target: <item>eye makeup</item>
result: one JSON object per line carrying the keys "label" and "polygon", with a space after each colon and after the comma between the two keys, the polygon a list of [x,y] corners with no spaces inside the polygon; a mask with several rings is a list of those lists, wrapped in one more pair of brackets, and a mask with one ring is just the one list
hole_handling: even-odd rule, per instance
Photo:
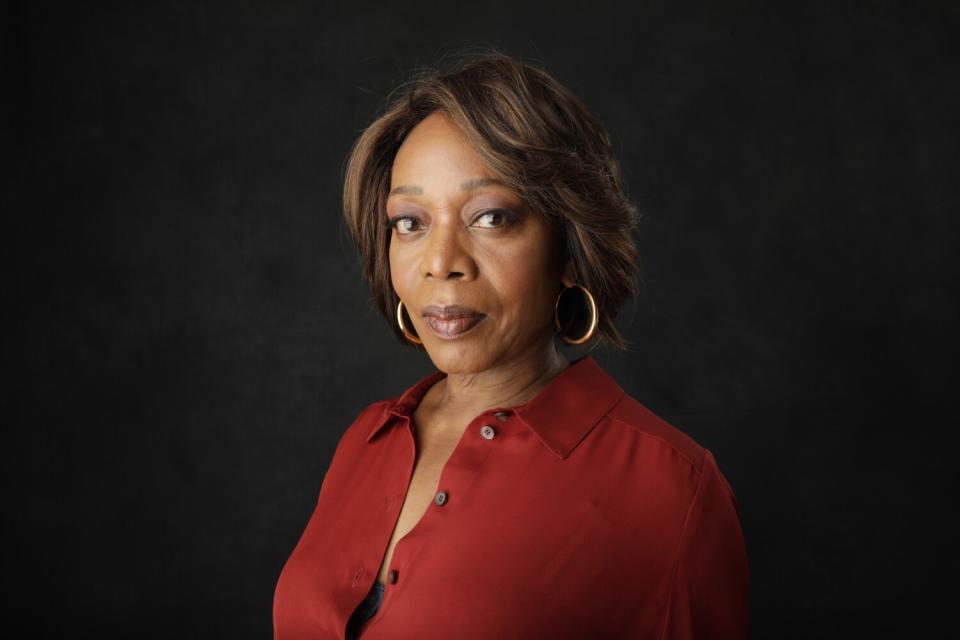
{"label": "eye makeup", "polygon": [[[470,226],[475,226],[479,220],[486,218],[492,218],[501,220],[500,224],[495,224],[491,226],[481,226],[477,228],[493,230],[504,229],[511,227],[521,220],[522,216],[511,209],[500,207],[490,207],[486,208],[481,208],[471,217]],[[385,227],[389,230],[395,230],[400,235],[408,235],[414,231],[400,231],[400,226],[405,220],[409,220],[413,224],[423,224],[417,215],[410,214],[399,214],[385,221]]]}

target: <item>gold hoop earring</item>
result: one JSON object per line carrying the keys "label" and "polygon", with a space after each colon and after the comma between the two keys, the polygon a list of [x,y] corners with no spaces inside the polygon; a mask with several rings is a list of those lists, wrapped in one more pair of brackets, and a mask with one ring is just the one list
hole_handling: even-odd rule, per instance
{"label": "gold hoop earring", "polygon": [[420,340],[418,336],[409,332],[404,323],[403,318],[403,305],[402,300],[398,302],[397,311],[397,322],[406,339],[415,344],[422,344],[422,340]]}
{"label": "gold hoop earring", "polygon": [[560,300],[564,292],[574,288],[578,288],[582,290],[586,296],[590,306],[590,323],[589,328],[585,335],[578,338],[572,339],[561,333],[561,339],[566,343],[572,345],[577,345],[582,344],[590,340],[597,330],[599,317],[598,310],[594,298],[588,289],[577,283],[570,287],[566,287],[558,294],[555,305],[555,312],[554,317],[556,330],[561,332],[562,326],[559,317],[559,310]]}

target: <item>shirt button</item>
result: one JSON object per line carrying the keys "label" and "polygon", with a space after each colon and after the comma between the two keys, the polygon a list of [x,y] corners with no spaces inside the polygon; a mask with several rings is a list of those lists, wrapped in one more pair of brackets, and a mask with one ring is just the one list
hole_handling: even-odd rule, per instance
{"label": "shirt button", "polygon": [[390,584],[394,584],[397,582],[398,576],[398,572],[395,568],[389,572],[388,577],[388,581]]}
{"label": "shirt button", "polygon": [[483,425],[480,431],[483,438],[490,440],[495,436],[495,431],[492,426],[488,425]]}
{"label": "shirt button", "polygon": [[435,502],[439,507],[445,504],[447,500],[447,494],[445,491],[441,491],[436,494],[435,498]]}
{"label": "shirt button", "polygon": [[509,415],[508,412],[504,411],[499,411],[494,414],[500,421],[505,421]]}

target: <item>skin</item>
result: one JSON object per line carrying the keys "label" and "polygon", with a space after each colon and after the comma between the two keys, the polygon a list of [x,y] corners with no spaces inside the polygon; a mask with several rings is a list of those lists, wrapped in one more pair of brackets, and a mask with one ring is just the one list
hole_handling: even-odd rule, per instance
{"label": "skin", "polygon": [[[414,219],[397,222],[391,232],[389,253],[392,283],[434,365],[449,375],[428,390],[417,413],[434,433],[457,437],[475,416],[492,407],[517,405],[531,398],[570,364],[552,342],[555,299],[563,286],[572,286],[568,265],[561,265],[559,245],[551,229],[514,191],[500,184],[476,184],[463,191],[464,182],[496,178],[465,136],[446,115],[438,111],[421,121],[408,135],[394,158],[386,213],[391,220],[404,215]],[[488,316],[469,332],[453,340],[442,339],[431,330],[421,312],[427,304],[468,306]],[[515,213],[516,219],[498,212],[479,214],[493,208]]]}

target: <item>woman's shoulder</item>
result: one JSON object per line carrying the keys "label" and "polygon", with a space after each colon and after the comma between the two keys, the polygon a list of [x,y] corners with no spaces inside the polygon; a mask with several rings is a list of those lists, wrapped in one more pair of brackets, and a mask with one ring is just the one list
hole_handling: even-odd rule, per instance
{"label": "woman's shoulder", "polygon": [[373,431],[383,420],[397,399],[393,397],[372,402],[362,407],[353,419],[341,433],[334,452],[334,458],[338,458],[348,454],[358,451],[361,445],[366,442]]}
{"label": "woman's shoulder", "polygon": [[667,421],[627,392],[621,400],[612,408],[607,417],[625,427],[652,446],[666,449],[675,453],[687,461],[699,472],[707,460],[708,450],[682,430]]}
{"label": "woman's shoulder", "polygon": [[393,397],[379,400],[369,403],[360,410],[351,424],[347,429],[347,433],[356,432],[358,437],[366,438],[369,434],[370,430],[376,427],[385,417],[393,405],[397,402],[398,398]]}
{"label": "woman's shoulder", "polygon": [[[664,491],[665,498],[683,498],[676,503],[688,504],[693,495],[699,494],[704,501],[717,500],[731,504],[735,512],[739,510],[732,489],[712,452],[686,433],[655,413],[645,405],[628,394],[624,395],[608,414],[611,424],[617,424],[635,441],[625,448],[635,451],[643,463],[633,465],[634,470],[643,477],[651,474],[674,480],[659,484],[660,488],[672,487],[674,492]],[[618,439],[618,446],[623,447],[623,441]]]}

